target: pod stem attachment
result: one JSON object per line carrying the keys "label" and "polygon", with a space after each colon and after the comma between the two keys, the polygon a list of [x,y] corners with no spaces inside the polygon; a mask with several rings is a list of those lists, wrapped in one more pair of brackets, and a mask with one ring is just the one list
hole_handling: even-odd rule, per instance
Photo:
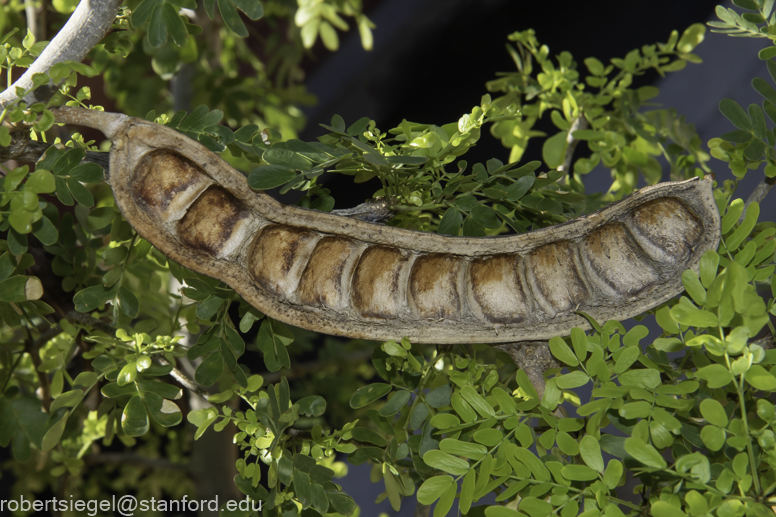
{"label": "pod stem attachment", "polygon": [[112,140],[118,132],[129,119],[128,115],[86,109],[77,107],[61,106],[51,110],[54,115],[56,122],[61,123],[91,127],[99,130]]}

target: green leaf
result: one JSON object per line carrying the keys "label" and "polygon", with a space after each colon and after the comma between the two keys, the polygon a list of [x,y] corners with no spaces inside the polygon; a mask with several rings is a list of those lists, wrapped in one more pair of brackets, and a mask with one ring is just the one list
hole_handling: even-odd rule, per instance
{"label": "green leaf", "polygon": [[286,169],[293,169],[306,170],[312,166],[312,162],[304,156],[288,149],[277,148],[273,148],[268,150],[262,155],[262,159],[271,165],[274,165],[282,167]]}
{"label": "green leaf", "polygon": [[59,238],[59,234],[55,226],[48,218],[44,216],[32,225],[32,234],[45,245],[51,246],[55,244]]}
{"label": "green leaf", "polygon": [[530,497],[523,497],[520,501],[520,509],[528,513],[532,517],[546,517],[550,515],[553,509],[551,503],[537,498],[529,496]]}
{"label": "green leaf", "polygon": [[698,370],[695,374],[696,378],[707,381],[709,388],[716,389],[725,386],[733,380],[733,376],[727,368],[719,364],[711,364],[713,365],[706,366]]}
{"label": "green leaf", "polygon": [[660,384],[660,373],[658,370],[650,369],[639,369],[635,370],[630,370],[619,375],[620,384],[624,386],[633,386],[648,389],[656,389]]}
{"label": "green leaf", "polygon": [[733,0],[733,4],[739,7],[753,11],[758,11],[759,7],[757,0]]}
{"label": "green leaf", "polygon": [[561,431],[557,433],[556,440],[559,447],[563,453],[572,456],[578,455],[580,450],[579,443],[566,432],[565,431]]}
{"label": "green leaf", "polygon": [[35,277],[31,277],[16,275],[0,282],[0,301],[5,302],[22,302],[26,300],[37,300],[43,295],[43,289],[40,280]]}
{"label": "green leaf", "polygon": [[609,461],[605,472],[603,480],[607,487],[611,490],[615,489],[618,486],[623,474],[623,465],[618,459],[613,459]]}
{"label": "green leaf", "polygon": [[339,39],[336,31],[332,25],[326,21],[321,21],[319,27],[319,32],[322,40],[326,48],[330,51],[335,52],[339,47]]}
{"label": "green leaf", "polygon": [[117,398],[121,396],[128,395],[133,395],[137,393],[137,389],[134,383],[130,384],[122,385],[121,386],[117,383],[110,383],[103,386],[100,391],[103,396],[107,398]]}
{"label": "green leaf", "polygon": [[355,513],[356,505],[353,499],[349,496],[340,492],[327,492],[329,501],[336,511],[340,514],[347,517]]}
{"label": "green leaf", "polygon": [[44,433],[42,440],[41,449],[44,453],[51,450],[57,445],[58,445],[64,432],[68,419],[70,415],[70,411],[64,411],[57,414],[52,414],[45,426]]}
{"label": "green leaf", "polygon": [[488,206],[478,205],[471,210],[470,215],[475,222],[484,228],[491,229],[497,229],[501,227],[503,223],[494,210]]}
{"label": "green leaf", "polygon": [[691,490],[685,494],[685,501],[693,517],[699,517],[704,515],[709,511],[708,503],[704,496],[695,490]]}
{"label": "green leaf", "polygon": [[452,388],[450,384],[446,384],[437,388],[436,388],[428,393],[425,398],[427,404],[433,408],[439,408],[450,405],[451,401]]}
{"label": "green leaf", "polygon": [[701,328],[716,327],[720,324],[715,313],[699,309],[692,304],[687,298],[682,297],[677,305],[670,309],[670,315],[675,321],[681,324]]}
{"label": "green leaf", "polygon": [[488,447],[493,447],[499,444],[504,439],[504,435],[500,430],[491,428],[489,429],[480,429],[474,433],[473,438],[475,441]]}
{"label": "green leaf", "polygon": [[423,456],[423,461],[428,465],[434,468],[456,476],[460,476],[466,474],[469,469],[469,465],[468,461],[455,457],[440,450],[429,450]]}
{"label": "green leaf", "polygon": [[466,386],[461,389],[461,395],[469,404],[472,408],[484,418],[489,418],[495,416],[495,411],[476,391],[472,386]]}
{"label": "green leaf", "polygon": [[588,466],[600,472],[604,472],[604,463],[599,443],[592,435],[585,435],[580,441],[579,446],[582,459]]}
{"label": "green leaf", "polygon": [[516,510],[502,506],[490,506],[485,509],[485,517],[527,517],[526,514],[520,512]]}
{"label": "green leaf", "polygon": [[651,506],[651,515],[655,517],[686,517],[686,514],[684,512],[665,501],[660,500],[654,502]]}
{"label": "green leaf", "polygon": [[456,416],[452,414],[448,413],[439,413],[431,418],[430,422],[432,426],[438,429],[445,429],[456,426],[460,425],[460,419]]}
{"label": "green leaf", "polygon": [[401,508],[401,496],[399,493],[399,487],[395,475],[388,469],[384,469],[383,476],[387,494],[390,503],[394,511],[399,511]]}
{"label": "green leaf", "polygon": [[[745,157],[751,160],[758,160],[762,159],[763,154],[765,150],[765,143],[758,139],[754,139],[745,147],[744,154]],[[755,128],[759,127],[760,119],[752,119],[756,121]],[[762,133],[762,132],[756,130],[755,134]]]}
{"label": "green leaf", "polygon": [[423,403],[418,403],[412,412],[409,419],[410,429],[414,431],[420,427],[425,421],[429,414],[429,411],[427,405]]}
{"label": "green leaf", "polygon": [[167,30],[175,43],[179,46],[184,46],[186,43],[188,32],[184,23],[181,19],[173,5],[169,3],[165,3],[162,7],[160,13]]}
{"label": "green leaf", "polygon": [[226,300],[214,295],[211,295],[199,304],[196,310],[197,317],[203,320],[208,320],[214,316],[220,309]]}
{"label": "green leaf", "polygon": [[483,445],[458,440],[450,438],[446,438],[439,443],[440,450],[447,453],[478,461],[484,458],[487,453],[487,448]]}
{"label": "green leaf", "polygon": [[99,307],[109,300],[113,299],[118,288],[116,287],[107,290],[102,284],[84,289],[77,293],[73,298],[76,310],[80,312],[89,312]]}
{"label": "green leaf", "polygon": [[561,377],[556,378],[557,386],[562,389],[574,389],[585,385],[590,381],[590,377],[585,372],[577,370],[561,376]]}
{"label": "green leaf", "polygon": [[614,373],[621,374],[625,372],[637,361],[641,354],[641,349],[637,346],[630,346],[622,350],[617,358],[614,368]]}
{"label": "green leaf", "polygon": [[574,351],[580,362],[584,361],[586,358],[588,349],[587,348],[587,337],[584,331],[578,328],[573,328],[570,333],[571,337],[572,344]]}
{"label": "green leaf", "polygon": [[756,389],[766,391],[776,391],[776,379],[773,375],[760,365],[752,365],[745,374],[746,381]]}
{"label": "green leaf", "polygon": [[387,441],[380,435],[374,431],[363,427],[356,427],[351,430],[353,438],[359,441],[373,444],[379,447],[387,447]]}
{"label": "green leaf", "polygon": [[154,8],[150,16],[150,22],[148,27],[147,38],[150,45],[155,48],[161,47],[167,40],[167,28],[162,15],[162,5],[156,5]]}
{"label": "green leaf", "polygon": [[682,282],[687,292],[696,304],[701,305],[705,304],[706,298],[706,291],[701,283],[697,274],[691,270],[685,270],[681,276]]}
{"label": "green leaf", "polygon": [[395,414],[407,405],[411,395],[411,392],[406,390],[402,390],[395,393],[384,406],[380,409],[379,414],[385,417],[389,417]]}
{"label": "green leaf", "polygon": [[555,336],[549,340],[549,347],[553,355],[558,359],[570,366],[576,366],[580,363],[569,346],[565,342],[562,338]]}
{"label": "green leaf", "polygon": [[134,294],[124,287],[119,287],[117,293],[117,297],[121,311],[129,317],[134,318],[137,316],[139,309],[139,303]]}
{"label": "green leaf", "polygon": [[326,401],[323,397],[316,395],[312,395],[303,398],[297,401],[299,405],[301,414],[312,417],[320,417],[326,411]]}
{"label": "green leaf", "polygon": [[550,473],[540,459],[533,453],[527,449],[522,447],[515,447],[511,449],[511,451],[514,457],[523,464],[527,466],[533,475],[535,479],[542,481],[551,481]]}
{"label": "green leaf", "polygon": [[690,53],[693,49],[703,41],[706,29],[704,25],[696,22],[686,29],[679,40],[676,47],[679,52],[686,54]]}
{"label": "green leaf", "polygon": [[641,439],[637,437],[630,437],[625,440],[624,445],[626,452],[634,458],[647,466],[657,468],[666,468],[667,465],[665,460],[655,448],[651,445],[646,443]]}
{"label": "green leaf", "polygon": [[700,277],[703,286],[708,289],[716,277],[719,263],[719,256],[714,250],[708,250],[702,255],[700,265]]}
{"label": "green leaf", "polygon": [[735,130],[724,134],[719,137],[727,141],[735,143],[747,143],[754,137],[750,131],[739,130]]}
{"label": "green leaf", "polygon": [[237,8],[247,15],[249,19],[254,21],[260,19],[264,14],[264,8],[262,3],[258,0],[233,0],[233,2]]}
{"label": "green leaf", "polygon": [[476,479],[475,469],[470,469],[464,477],[462,482],[459,500],[459,512],[464,515],[468,513],[470,509],[474,494]]}
{"label": "green leaf", "polygon": [[563,164],[565,154],[567,145],[567,132],[560,132],[545,140],[542,150],[542,156],[544,161],[548,168],[555,169]]}
{"label": "green leaf", "polygon": [[53,193],[56,189],[56,184],[55,179],[52,173],[43,169],[39,169],[30,174],[24,187],[30,189],[36,193]]}
{"label": "green leaf", "polygon": [[462,228],[463,228],[463,236],[472,237],[484,237],[485,233],[484,229],[480,225],[476,223],[472,217],[466,217],[464,220]]}
{"label": "green leaf", "polygon": [[572,481],[590,481],[598,479],[598,473],[590,467],[583,465],[565,465],[561,471],[563,477]]}
{"label": "green leaf", "polygon": [[248,36],[248,32],[238,13],[232,0],[217,0],[218,7],[225,24],[229,29],[237,35],[244,38]]}
{"label": "green leaf", "polygon": [[703,443],[709,450],[716,451],[720,450],[725,443],[725,431],[714,425],[706,425],[701,430],[701,439]]}
{"label": "green leaf", "polygon": [[178,425],[182,420],[182,414],[180,408],[172,401],[162,397],[155,393],[145,392],[143,398],[147,409],[154,420],[163,427],[170,427]]}
{"label": "green leaf", "polygon": [[132,12],[131,22],[136,27],[142,27],[152,14],[153,10],[158,4],[160,0],[145,0],[139,4]]}
{"label": "green leaf", "polygon": [[206,358],[197,368],[195,374],[195,380],[200,384],[204,386],[210,386],[214,384],[222,374],[224,366],[224,361],[222,353],[220,351],[216,351]]}
{"label": "green leaf", "polygon": [[437,233],[447,235],[458,236],[462,224],[463,218],[459,210],[452,207],[446,210],[440,222]]}
{"label": "green leaf", "polygon": [[437,501],[449,487],[455,484],[453,478],[448,475],[441,475],[426,479],[417,492],[417,499],[421,504],[430,505]]}
{"label": "green leaf", "polygon": [[6,280],[13,272],[17,265],[10,252],[7,251],[0,256],[0,281]]}
{"label": "green leaf", "polygon": [[528,175],[521,177],[506,188],[506,198],[511,201],[519,201],[531,188],[534,185],[536,178],[534,174],[528,174]]}
{"label": "green leaf", "polygon": [[91,192],[82,184],[74,178],[70,177],[64,181],[72,196],[78,204],[88,208],[94,206],[94,198]]}
{"label": "green leaf", "polygon": [[533,385],[531,381],[525,371],[520,368],[516,373],[516,379],[521,389],[531,398],[536,399],[540,398],[536,389]]}
{"label": "green leaf", "polygon": [[122,428],[127,435],[132,437],[141,436],[147,433],[150,426],[146,409],[141,397],[135,394],[128,402],[123,410],[122,419]]}
{"label": "green leaf", "polygon": [[652,410],[652,406],[649,402],[643,401],[639,401],[635,402],[629,402],[620,407],[618,411],[623,418],[630,419],[635,419],[646,418]]}
{"label": "green leaf", "polygon": [[103,179],[103,168],[94,163],[84,163],[74,167],[70,172],[70,176],[80,182],[91,183],[100,183]]}
{"label": "green leaf", "polygon": [[738,228],[729,236],[725,240],[728,250],[736,250],[744,240],[753,230],[760,213],[760,208],[758,202],[752,202],[746,209],[746,213],[742,222]]}
{"label": "green leaf", "polygon": [[357,409],[366,406],[388,394],[392,390],[392,386],[390,384],[380,383],[374,383],[358,389],[352,396],[350,400],[350,408]]}
{"label": "green leaf", "polygon": [[296,177],[297,173],[284,166],[276,165],[266,165],[255,168],[248,176],[248,183],[250,187],[256,190],[266,190],[278,187],[292,180]]}
{"label": "green leaf", "polygon": [[734,124],[737,128],[748,131],[752,129],[752,124],[746,112],[738,103],[731,99],[723,99],[719,105],[720,112]]}
{"label": "green leaf", "polygon": [[[776,104],[776,90],[762,78],[757,77],[752,80],[752,85],[756,91],[758,91],[763,97],[771,102]],[[776,53],[776,46],[763,50],[771,50]],[[773,55],[776,57],[776,54]]]}
{"label": "green leaf", "polygon": [[[705,420],[710,423],[725,428],[728,423],[728,417],[722,405],[716,399],[704,399],[700,404],[700,411]],[[776,381],[775,377],[773,381]]]}

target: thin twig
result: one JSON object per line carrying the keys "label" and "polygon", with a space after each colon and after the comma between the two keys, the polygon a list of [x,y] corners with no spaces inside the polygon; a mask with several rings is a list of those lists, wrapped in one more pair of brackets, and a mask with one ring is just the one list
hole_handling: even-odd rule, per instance
{"label": "thin twig", "polygon": [[776,177],[770,178],[765,176],[746,200],[744,209],[739,219],[739,223],[743,221],[747,210],[750,204],[754,202],[761,203],[776,183]]}
{"label": "thin twig", "polygon": [[557,168],[560,171],[566,172],[570,176],[574,175],[572,170],[571,172],[571,164],[576,147],[579,142],[580,141],[572,136],[575,131],[587,129],[588,125],[587,119],[581,115],[575,119],[570,128],[566,138],[567,146],[563,164]]}
{"label": "thin twig", "polygon": [[[209,393],[200,386],[179,369],[173,366],[170,375],[177,381],[187,389],[207,402],[215,406],[220,406],[220,404],[211,403],[208,399]],[[154,356],[154,359],[160,364],[164,366],[171,365],[171,363],[165,359],[159,356]]]}
{"label": "thin twig", "polygon": [[[82,0],[68,21],[35,61],[27,70],[11,87],[0,93],[0,108],[5,108],[18,100],[16,92],[17,88],[31,90],[33,86],[33,75],[41,73],[47,73],[54,64],[66,61],[82,61],[93,47],[98,44],[110,29],[123,0],[103,0],[99,2]],[[57,89],[53,85],[48,88],[41,88],[43,92],[30,92],[24,99],[28,105],[45,100]]]}

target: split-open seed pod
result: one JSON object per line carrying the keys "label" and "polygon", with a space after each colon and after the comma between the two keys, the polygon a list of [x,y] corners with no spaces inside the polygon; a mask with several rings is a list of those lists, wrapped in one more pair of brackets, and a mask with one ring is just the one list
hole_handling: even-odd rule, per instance
{"label": "split-open seed pod", "polygon": [[575,312],[582,311],[599,321],[633,317],[683,292],[681,273],[688,268],[696,270],[703,252],[717,247],[720,237],[719,215],[708,178],[652,186],[592,214],[558,225],[520,235],[486,238],[451,237],[401,229],[279,204],[268,195],[250,189],[244,176],[200,144],[167,127],[122,115],[68,108],[56,110],[56,121],[96,127],[112,140],[109,179],[117,205],[133,228],[169,258],[195,271],[224,281],[257,309],[271,317],[302,328],[334,335],[381,340],[406,337],[418,343],[497,343],[544,339],[568,333],[572,327],[589,328],[588,321]]}

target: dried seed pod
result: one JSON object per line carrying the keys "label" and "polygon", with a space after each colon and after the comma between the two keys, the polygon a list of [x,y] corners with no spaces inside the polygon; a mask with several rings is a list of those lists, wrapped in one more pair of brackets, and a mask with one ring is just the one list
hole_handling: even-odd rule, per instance
{"label": "dried seed pod", "polygon": [[415,342],[448,343],[498,343],[546,339],[589,324],[575,311],[582,311],[600,321],[630,318],[683,292],[680,274],[688,268],[697,270],[702,253],[719,245],[719,216],[708,178],[646,187],[628,198],[589,215],[558,225],[520,235],[489,238],[450,237],[390,227],[280,204],[267,195],[250,189],[244,176],[200,144],[167,127],[121,115],[67,108],[56,110],[57,121],[99,128],[112,140],[110,182],[118,207],[135,230],[170,258],[195,271],[224,281],[255,307],[270,316],[296,326],[330,334],[379,340],[407,337]]}

